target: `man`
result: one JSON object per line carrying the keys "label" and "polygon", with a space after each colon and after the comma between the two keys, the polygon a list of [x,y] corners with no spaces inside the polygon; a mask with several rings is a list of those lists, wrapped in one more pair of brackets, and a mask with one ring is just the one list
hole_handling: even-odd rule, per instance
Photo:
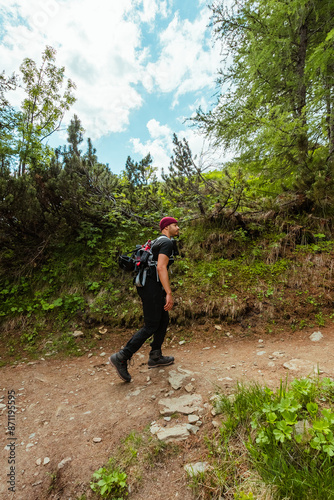
{"label": "man", "polygon": [[174,302],[169,281],[168,270],[169,263],[173,253],[174,245],[171,238],[179,235],[179,229],[177,220],[171,217],[164,217],[160,222],[160,227],[161,235],[155,242],[152,247],[153,259],[156,263],[156,269],[151,267],[151,271],[147,276],[145,286],[136,288],[141,298],[143,306],[144,326],[133,335],[133,336],[120,351],[110,356],[109,360],[111,365],[113,365],[121,379],[127,382],[131,382],[131,376],[128,371],[128,362],[136,351],[137,352],[148,338],[153,337],[151,344],[151,350],[149,357],[148,364],[149,368],[166,366],[174,363],[174,357],[162,355],[161,349],[166,333],[169,320],[169,315],[168,311],[172,309]]}

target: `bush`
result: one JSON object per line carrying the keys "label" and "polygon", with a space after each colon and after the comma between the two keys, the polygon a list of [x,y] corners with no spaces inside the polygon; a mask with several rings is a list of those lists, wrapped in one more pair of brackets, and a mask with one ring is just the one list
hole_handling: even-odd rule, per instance
{"label": "bush", "polygon": [[334,414],[331,409],[334,398],[334,382],[328,378],[320,379],[305,378],[293,381],[288,389],[283,383],[275,393],[266,387],[262,388],[256,384],[246,387],[239,384],[234,398],[222,395],[218,396],[215,402],[216,411],[226,415],[226,419],[221,429],[221,433],[230,439],[235,438],[242,427],[248,438],[246,445],[250,460],[264,482],[272,488],[274,497],[295,500],[309,498],[322,500],[323,499],[334,499]]}

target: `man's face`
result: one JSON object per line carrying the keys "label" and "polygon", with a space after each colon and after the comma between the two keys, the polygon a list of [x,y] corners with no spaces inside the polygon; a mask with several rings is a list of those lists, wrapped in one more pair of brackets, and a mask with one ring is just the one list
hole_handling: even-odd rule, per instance
{"label": "man's face", "polygon": [[177,224],[175,223],[173,223],[168,226],[169,230],[169,236],[171,237],[178,236],[179,234],[179,228]]}

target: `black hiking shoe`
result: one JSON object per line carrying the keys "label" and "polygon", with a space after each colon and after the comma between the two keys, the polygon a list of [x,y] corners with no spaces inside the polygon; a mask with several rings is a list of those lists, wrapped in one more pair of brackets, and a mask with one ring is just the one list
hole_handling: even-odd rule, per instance
{"label": "black hiking shoe", "polygon": [[109,361],[111,365],[115,367],[117,373],[122,380],[126,382],[130,382],[131,380],[131,376],[128,371],[127,366],[127,364],[128,360],[123,357],[121,353],[115,353],[110,356]]}
{"label": "black hiking shoe", "polygon": [[170,365],[174,363],[174,357],[170,356],[163,356],[161,352],[161,350],[154,350],[156,351],[151,351],[149,355],[148,366],[150,368],[165,366],[166,366]]}

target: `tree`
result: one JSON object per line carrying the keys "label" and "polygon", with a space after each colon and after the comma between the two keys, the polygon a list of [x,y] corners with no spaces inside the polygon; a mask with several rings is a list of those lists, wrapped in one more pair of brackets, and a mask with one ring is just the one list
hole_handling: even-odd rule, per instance
{"label": "tree", "polygon": [[83,139],[84,128],[82,127],[81,122],[77,115],[75,113],[72,119],[71,118],[70,124],[67,129],[68,136],[66,141],[70,144],[68,153],[69,152],[70,156],[76,155],[74,156],[81,157],[81,151],[79,150],[79,146]]}
{"label": "tree", "polygon": [[163,190],[168,194],[168,199],[172,206],[177,206],[186,210],[191,217],[211,217],[214,209],[216,215],[218,205],[220,213],[227,207],[229,215],[233,215],[238,208],[244,195],[245,184],[243,176],[237,167],[231,174],[226,167],[223,172],[217,171],[209,173],[205,172],[211,165],[206,161],[203,152],[198,158],[193,156],[188,141],[184,138],[180,141],[175,133],[172,138],[174,146],[168,173],[162,172],[162,177],[164,181]]}
{"label": "tree", "polygon": [[98,160],[98,158],[96,154],[96,148],[94,147],[90,138],[88,138],[87,141],[87,150],[83,158],[84,164],[90,166],[92,166],[96,164]]}
{"label": "tree", "polygon": [[206,184],[211,184],[206,181],[201,170],[194,161],[188,142],[184,137],[181,142],[174,132],[173,137],[174,148],[169,168],[169,173],[162,172],[162,177],[165,182],[165,187],[170,196],[182,203],[193,202],[197,205],[202,215],[205,215],[205,206],[204,208],[205,194],[203,188]]}
{"label": "tree", "polygon": [[126,195],[130,209],[129,214],[135,211],[137,215],[144,214],[155,209],[158,211],[161,210],[161,205],[158,194],[158,189],[156,173],[156,168],[152,166],[153,160],[149,152],[143,159],[138,162],[136,162],[128,155],[123,173],[124,184],[123,189]]}
{"label": "tree", "polygon": [[[48,137],[59,128],[65,112],[68,110],[75,100],[72,92],[76,85],[68,78],[63,94],[61,91],[64,81],[65,67],[57,68],[55,64],[56,51],[48,45],[42,55],[42,62],[39,68],[31,58],[26,58],[20,66],[25,91],[27,95],[22,104],[22,109],[19,126],[18,125],[19,145],[18,151],[19,159],[18,176],[25,173],[27,165],[34,166],[43,156],[43,150],[42,141]],[[47,154],[50,152],[46,149]]]}
{"label": "tree", "polygon": [[14,109],[10,104],[6,96],[6,93],[11,90],[15,90],[17,86],[17,76],[13,75],[10,77],[6,77],[4,72],[0,74],[0,173],[10,168],[10,163],[9,159],[11,155],[15,154],[15,150],[14,133],[17,116]]}
{"label": "tree", "polygon": [[334,0],[234,0],[231,9],[224,0],[212,5],[212,20],[215,36],[230,56],[231,63],[221,70],[218,82],[220,92],[217,107],[208,113],[198,111],[196,121],[200,128],[220,146],[234,150],[248,168],[253,168],[269,179],[280,179],[289,186],[305,194],[312,200],[319,198],[320,179],[330,181],[322,185],[326,192],[325,196],[329,200],[333,192],[334,109],[334,66],[332,62],[334,57]]}
{"label": "tree", "polygon": [[125,168],[125,174],[132,188],[146,186],[152,181],[155,175],[155,170],[152,164],[153,160],[149,152],[139,163],[132,160],[130,156],[127,157]]}

